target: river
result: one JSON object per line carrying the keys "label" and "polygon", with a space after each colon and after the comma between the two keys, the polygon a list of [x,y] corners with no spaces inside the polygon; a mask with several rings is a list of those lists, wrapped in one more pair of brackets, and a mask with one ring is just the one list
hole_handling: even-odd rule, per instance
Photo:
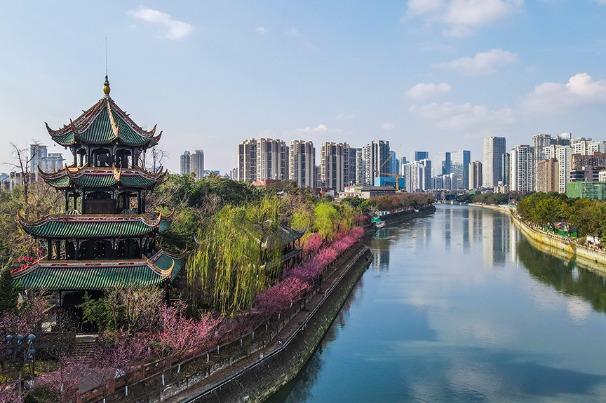
{"label": "river", "polygon": [[318,348],[298,377],[270,398],[269,402],[418,402],[547,401],[606,401],[606,280],[604,276],[577,267],[534,249],[504,214],[483,208],[445,205],[438,207],[435,213],[377,231],[374,237],[367,241],[374,255],[374,260],[357,285]]}

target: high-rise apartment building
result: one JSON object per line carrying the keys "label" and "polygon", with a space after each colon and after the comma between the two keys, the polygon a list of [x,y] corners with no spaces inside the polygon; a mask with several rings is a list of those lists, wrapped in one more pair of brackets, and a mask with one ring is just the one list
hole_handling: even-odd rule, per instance
{"label": "high-rise apartment building", "polygon": [[498,186],[499,182],[503,183],[503,165],[504,161],[503,158],[506,153],[506,139],[503,137],[489,137],[484,138],[483,147],[484,156],[483,161],[483,187],[492,188]]}
{"label": "high-rise apartment building", "polygon": [[595,152],[587,155],[577,154],[572,154],[571,159],[571,169],[575,170],[579,170],[585,168],[606,168],[606,153],[599,152]]}
{"label": "high-rise apartment building", "polygon": [[355,148],[355,179],[354,184],[359,185],[363,185],[365,182],[365,176],[366,178],[365,171],[366,171],[365,166],[364,152],[364,148]]}
{"label": "high-rise apartment building", "polygon": [[183,175],[189,175],[191,171],[190,160],[190,155],[191,155],[189,151],[185,151],[180,157],[180,174]]}
{"label": "high-rise apartment building", "polygon": [[441,172],[439,172],[443,175],[450,174],[452,171],[452,165],[451,152],[443,152],[443,157],[441,160]]}
{"label": "high-rise apartment building", "polygon": [[253,182],[257,180],[257,141],[254,139],[247,139],[239,144],[239,154],[238,177],[238,181],[249,181]]}
{"label": "high-rise apartment building", "polygon": [[315,165],[315,149],[312,141],[294,140],[290,143],[289,152],[289,174],[288,176],[290,180],[295,181],[298,187],[315,187],[314,169]]}
{"label": "high-rise apartment building", "polygon": [[571,140],[572,153],[575,154],[586,155],[590,155],[596,153],[604,153],[606,150],[606,146],[604,141],[594,141],[590,138],[582,138],[578,139]]}
{"label": "high-rise apartment building", "polygon": [[405,182],[405,191],[410,192],[425,191],[432,188],[431,163],[430,159],[422,159],[424,160],[411,162],[402,165],[402,172]]}
{"label": "high-rise apartment building", "polygon": [[200,178],[204,177],[204,154],[202,150],[195,150],[190,156],[190,173],[194,174],[196,179],[200,179]]}
{"label": "high-rise apartment building", "polygon": [[349,147],[344,150],[345,152],[345,158],[344,181],[344,186],[349,186],[357,184],[357,174],[358,168],[357,151],[358,149],[353,147]]}
{"label": "high-rise apartment building", "polygon": [[537,172],[536,177],[537,177],[536,188],[536,192],[558,192],[559,188],[558,184],[559,180],[558,169],[558,163],[557,159],[553,158],[549,158],[538,161],[536,165]]}
{"label": "high-rise apartment building", "polygon": [[454,151],[450,153],[451,165],[451,173],[455,174],[455,183],[453,186],[454,189],[469,189],[469,174],[468,167],[470,163],[470,151],[466,150],[461,150],[459,151]]}
{"label": "high-rise apartment building", "polygon": [[195,179],[199,179],[205,176],[204,163],[204,154],[202,150],[196,150],[192,153],[185,151],[180,157],[180,171],[181,175],[185,175],[194,174]]}
{"label": "high-rise apartment building", "polygon": [[511,191],[524,192],[530,192],[534,190],[535,173],[534,170],[534,149],[529,145],[518,145],[511,150],[510,157],[511,170],[510,179],[510,187]]}
{"label": "high-rise apartment building", "polygon": [[281,180],[288,179],[288,149],[284,141],[277,139],[277,140],[262,138],[257,140],[257,180],[270,179]]}
{"label": "high-rise apartment building", "polygon": [[277,140],[262,138],[260,139],[252,139],[246,140],[239,144],[239,180],[244,181],[252,181],[268,179],[274,179],[281,180],[288,179],[288,148],[283,140]]}
{"label": "high-rise apartment building", "polygon": [[474,161],[469,164],[468,169],[469,185],[468,189],[478,189],[484,187],[482,182],[483,178],[482,171],[482,163],[479,161]]}
{"label": "high-rise apartment building", "polygon": [[364,183],[368,186],[372,186],[374,182],[374,178],[382,176],[382,174],[389,173],[389,160],[390,154],[389,141],[377,140],[367,144],[364,148],[363,154],[365,173]]}
{"label": "high-rise apartment building", "polygon": [[320,167],[322,187],[333,189],[338,192],[343,191],[345,183],[345,171],[350,148],[348,144],[344,143],[325,142],[322,143]]}
{"label": "high-rise apartment building", "polygon": [[562,193],[566,193],[566,185],[569,181],[570,172],[571,168],[571,161],[572,149],[570,146],[562,145],[556,145],[552,144],[551,146],[546,148],[545,151],[549,158],[555,158],[558,162],[558,181],[557,192]]}

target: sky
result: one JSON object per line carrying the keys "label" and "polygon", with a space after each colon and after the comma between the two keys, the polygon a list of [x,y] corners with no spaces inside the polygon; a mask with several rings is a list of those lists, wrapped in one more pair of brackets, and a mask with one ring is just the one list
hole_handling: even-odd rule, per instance
{"label": "sky", "polygon": [[346,142],[357,148],[373,140],[388,140],[398,156],[409,157],[414,150],[428,151],[436,163],[439,151],[471,150],[471,160],[482,160],[482,138],[489,136],[506,136],[508,147],[530,143],[534,134],[571,132],[574,138],[606,139],[606,0],[543,0],[275,1],[63,1],[0,0],[0,48],[2,52],[0,71],[0,172],[10,172],[15,148],[22,149],[34,141],[48,145],[50,153],[64,150],[51,141],[44,124],[58,129],[103,97],[102,86],[107,67],[113,100],[144,128],[157,127],[164,132],[159,146],[165,153],[164,166],[174,173],[179,171],[179,156],[185,151],[204,150],[205,168],[225,172],[237,166],[238,144],[245,139],[264,137],[285,140],[312,140],[318,153],[322,141]]}

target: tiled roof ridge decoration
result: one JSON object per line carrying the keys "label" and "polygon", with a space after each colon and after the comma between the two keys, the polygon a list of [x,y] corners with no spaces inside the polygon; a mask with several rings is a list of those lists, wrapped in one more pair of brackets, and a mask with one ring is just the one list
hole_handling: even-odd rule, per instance
{"label": "tiled roof ridge decoration", "polygon": [[[96,278],[104,272],[108,275],[97,282],[109,281],[113,284],[97,284],[96,289],[102,289],[120,285],[127,276],[131,282],[133,277],[138,277],[139,285],[148,285],[159,284],[175,277],[179,272],[183,263],[183,256],[171,254],[163,251],[159,251],[150,258],[145,257],[134,260],[125,260],[121,259],[111,260],[65,261],[49,261],[44,258],[27,268],[12,274],[13,278],[17,285],[26,285],[30,287],[49,289],[90,289],[91,282],[96,282],[88,276]],[[78,286],[56,287],[55,283],[58,277],[65,276],[68,272],[71,276],[78,274]],[[161,266],[159,262],[162,258],[167,265]],[[107,274],[108,269],[111,273]]]}
{"label": "tiled roof ridge decoration", "polygon": [[160,213],[128,214],[112,214],[100,216],[95,214],[56,214],[48,215],[36,221],[28,222],[17,212],[17,220],[25,232],[35,237],[61,239],[82,238],[91,233],[95,234],[94,238],[101,238],[125,236],[143,236],[153,232],[164,233],[170,228],[174,212],[165,217]]}
{"label": "tiled roof ridge decoration", "polygon": [[[109,97],[103,97],[90,108],[82,113],[79,117],[74,120],[70,119],[70,123],[59,129],[53,129],[45,122],[47,130],[53,140],[62,145],[66,146],[74,144],[81,141],[87,143],[86,139],[81,139],[93,126],[98,119],[108,119],[109,126],[108,128],[111,132],[111,136],[107,136],[106,140],[100,140],[102,144],[109,144],[114,142],[120,140],[129,145],[136,145],[140,146],[145,145],[153,146],[159,142],[162,134],[162,132],[156,135],[157,125],[154,125],[151,130],[146,130],[139,126],[130,118],[129,114],[124,111]],[[122,136],[122,132],[120,129],[120,121],[140,138],[129,141],[126,136]],[[107,117],[102,116],[103,112],[107,112]]]}
{"label": "tiled roof ridge decoration", "polygon": [[124,187],[151,188],[165,180],[168,173],[167,169],[157,173],[150,172],[140,168],[121,168],[119,171],[112,167],[88,167],[90,166],[76,167],[66,167],[54,173],[46,173],[39,168],[40,177],[48,184],[56,188],[68,188],[77,185],[81,187],[95,187],[86,181],[87,179],[100,181],[104,180],[106,181],[96,186],[100,187],[111,186],[118,184]]}
{"label": "tiled roof ridge decoration", "polygon": [[49,222],[113,222],[140,221],[150,226],[157,226],[163,220],[171,220],[173,216],[174,212],[166,217],[163,216],[161,212],[155,213],[131,214],[107,214],[103,215],[93,214],[66,214],[62,213],[56,214],[50,214],[38,220],[27,222],[21,214],[20,212],[17,212],[19,222],[24,224],[30,227],[40,225]]}

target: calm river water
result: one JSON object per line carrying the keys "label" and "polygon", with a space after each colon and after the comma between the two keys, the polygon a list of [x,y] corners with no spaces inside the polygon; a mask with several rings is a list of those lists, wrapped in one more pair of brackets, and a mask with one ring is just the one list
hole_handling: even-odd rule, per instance
{"label": "calm river water", "polygon": [[439,206],[434,214],[392,227],[380,229],[368,243],[374,254],[374,260],[359,282],[319,347],[299,376],[268,401],[285,402],[518,401],[606,401],[606,281],[604,277],[563,262],[533,248],[503,214],[480,208],[457,206]]}

